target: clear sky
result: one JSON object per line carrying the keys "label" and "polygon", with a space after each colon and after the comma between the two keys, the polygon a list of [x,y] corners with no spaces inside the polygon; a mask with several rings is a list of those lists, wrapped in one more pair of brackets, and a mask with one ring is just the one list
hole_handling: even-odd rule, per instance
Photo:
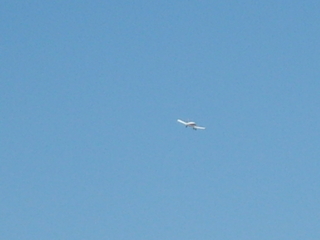
{"label": "clear sky", "polygon": [[[246,240],[250,239],[275,240],[293,239],[320,240],[320,124],[320,2],[316,0],[294,0],[242,1],[228,0],[206,1],[106,1],[98,0],[84,1],[2,0],[0,10],[1,43],[0,74],[0,164],[0,238],[13,240],[56,239],[67,240],[91,239],[124,240],[201,239]],[[205,131],[194,131],[178,123],[177,118],[196,121],[199,125],[207,127]]]}

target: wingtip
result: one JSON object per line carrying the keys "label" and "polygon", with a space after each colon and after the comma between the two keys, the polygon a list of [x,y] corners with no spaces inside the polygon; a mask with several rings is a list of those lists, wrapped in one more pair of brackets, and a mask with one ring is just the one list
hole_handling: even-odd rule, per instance
{"label": "wingtip", "polygon": [[184,120],[178,119],[177,118],[177,122],[181,123],[182,124],[186,125],[186,122],[182,121]]}

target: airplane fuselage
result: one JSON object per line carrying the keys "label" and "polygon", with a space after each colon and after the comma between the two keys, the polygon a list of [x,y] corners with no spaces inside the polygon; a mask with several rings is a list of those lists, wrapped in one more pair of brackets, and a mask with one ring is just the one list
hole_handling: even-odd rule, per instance
{"label": "airplane fuselage", "polygon": [[193,128],[197,125],[196,124],[195,122],[187,122],[186,125],[187,128],[188,126]]}

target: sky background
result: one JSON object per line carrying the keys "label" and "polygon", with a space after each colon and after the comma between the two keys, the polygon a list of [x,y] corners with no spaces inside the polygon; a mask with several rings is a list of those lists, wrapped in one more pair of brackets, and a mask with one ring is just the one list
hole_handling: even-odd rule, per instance
{"label": "sky background", "polygon": [[[109,240],[142,239],[154,240],[167,239],[280,240],[289,239],[320,240],[320,126],[320,4],[319,0],[245,1],[226,0],[208,1],[102,1],[97,0],[87,1],[28,1],[2,0],[0,4],[0,114],[0,215],[0,239],[21,240],[47,239],[54,240],[105,239]],[[195,121],[207,130],[195,131],[177,123],[177,118]]]}

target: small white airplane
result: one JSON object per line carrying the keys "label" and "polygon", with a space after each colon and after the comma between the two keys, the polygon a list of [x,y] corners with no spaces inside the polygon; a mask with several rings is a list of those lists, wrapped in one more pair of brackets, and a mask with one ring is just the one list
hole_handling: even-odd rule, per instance
{"label": "small white airplane", "polygon": [[188,122],[183,121],[179,119],[177,121],[180,123],[184,124],[186,128],[187,127],[191,127],[195,130],[199,129],[203,130],[206,128],[204,127],[197,126],[195,122],[188,121]]}

